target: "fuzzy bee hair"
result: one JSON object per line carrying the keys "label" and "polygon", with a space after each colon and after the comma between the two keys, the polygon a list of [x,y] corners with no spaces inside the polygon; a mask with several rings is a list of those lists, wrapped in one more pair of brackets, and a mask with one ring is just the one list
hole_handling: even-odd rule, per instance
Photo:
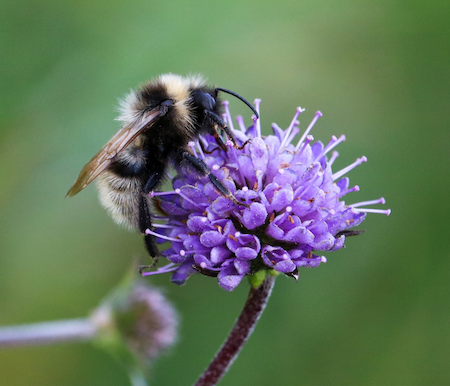
{"label": "fuzzy bee hair", "polygon": [[115,119],[124,123],[123,125],[131,124],[137,121],[148,106],[148,102],[145,97],[154,93],[155,97],[166,95],[168,99],[176,101],[173,107],[176,111],[175,115],[179,121],[179,127],[184,129],[188,132],[192,132],[194,125],[192,118],[192,108],[189,90],[205,87],[206,83],[205,79],[199,75],[195,76],[185,77],[173,74],[163,74],[153,81],[143,84],[137,92],[133,90],[123,99],[120,100],[119,113],[121,114]]}
{"label": "fuzzy bee hair", "polygon": [[[184,77],[173,74],[163,74],[153,81],[143,84],[138,91],[131,91],[120,103],[119,109],[120,113],[116,120],[121,121],[123,126],[136,124],[149,105],[149,100],[156,103],[165,99],[170,99],[174,101],[173,108],[173,124],[169,129],[175,129],[178,136],[185,138],[185,145],[195,137],[195,114],[193,114],[192,98],[190,94],[190,90],[206,87],[206,81],[200,76]],[[124,226],[130,230],[138,229],[139,209],[138,201],[142,190],[142,180],[138,177],[128,177],[118,176],[114,168],[108,168],[96,179],[101,203],[117,224]],[[144,164],[146,155],[144,149],[145,143],[144,136],[140,135],[117,156],[115,162],[130,165]]]}
{"label": "fuzzy bee hair", "polygon": [[159,253],[153,236],[147,234],[147,230],[152,228],[150,205],[148,193],[160,185],[170,163],[180,167],[188,166],[201,176],[207,176],[220,193],[237,203],[235,198],[224,184],[214,176],[206,164],[191,153],[188,143],[204,133],[210,133],[215,137],[219,147],[226,152],[227,148],[218,132],[219,129],[224,130],[234,146],[238,148],[233,135],[221,117],[221,107],[218,96],[219,91],[225,92],[237,97],[249,106],[257,116],[256,110],[247,101],[237,94],[225,89],[208,86],[201,76],[184,77],[172,74],[165,74],[142,85],[139,89],[128,94],[120,103],[120,116],[116,119],[122,123],[122,127],[113,137],[82,170],[77,180],[66,195],[73,196],[83,189],[96,178],[102,204],[116,222],[130,229],[138,229],[145,237],[145,243],[149,254],[155,258]]}

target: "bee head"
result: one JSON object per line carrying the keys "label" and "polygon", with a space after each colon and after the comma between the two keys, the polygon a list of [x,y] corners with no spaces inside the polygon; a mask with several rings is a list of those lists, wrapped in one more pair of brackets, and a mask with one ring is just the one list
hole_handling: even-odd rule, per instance
{"label": "bee head", "polygon": [[209,93],[201,89],[195,89],[192,93],[195,104],[202,108],[202,109],[210,111],[214,111],[216,105],[216,101],[214,97]]}

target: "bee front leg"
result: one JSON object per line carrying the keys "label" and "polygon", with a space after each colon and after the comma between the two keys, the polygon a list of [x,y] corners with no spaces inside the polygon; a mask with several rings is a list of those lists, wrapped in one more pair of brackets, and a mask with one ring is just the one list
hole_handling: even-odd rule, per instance
{"label": "bee front leg", "polygon": [[186,162],[193,167],[203,176],[207,176],[216,189],[218,190],[220,194],[229,199],[236,204],[246,206],[246,204],[238,201],[233,195],[223,182],[218,179],[213,173],[212,175],[211,169],[200,159],[196,157],[187,151],[183,151],[180,155],[181,156],[181,160]]}
{"label": "bee front leg", "polygon": [[238,145],[234,136],[227,124],[224,122],[220,116],[213,112],[205,109],[205,114],[209,121],[212,123],[210,132],[214,137],[219,146],[225,151],[227,151],[226,146],[222,139],[219,135],[217,131],[218,127],[224,131],[233,144],[233,147],[239,150],[243,149],[249,141],[248,139],[242,146],[238,146]]}

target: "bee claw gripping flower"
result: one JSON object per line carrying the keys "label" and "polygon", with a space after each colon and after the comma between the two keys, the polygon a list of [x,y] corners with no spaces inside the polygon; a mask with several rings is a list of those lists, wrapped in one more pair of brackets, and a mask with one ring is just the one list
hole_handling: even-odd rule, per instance
{"label": "bee claw gripping flower", "polygon": [[[367,209],[362,206],[384,203],[384,198],[348,205],[342,199],[347,193],[359,191],[359,186],[349,187],[349,179],[344,175],[363,162],[367,161],[366,157],[361,157],[347,167],[337,172],[331,170],[338,153],[332,149],[345,140],[345,136],[331,138],[330,142],[325,146],[319,141],[312,143],[314,139],[309,133],[322,114],[318,112],[299,139],[295,140],[300,131],[297,119],[304,110],[299,107],[288,128],[283,130],[273,123],[273,135],[262,137],[260,122],[254,116],[254,123],[246,129],[241,117],[236,118],[240,128],[234,129],[226,101],[224,118],[240,144],[247,144],[240,150],[229,145],[225,152],[217,143],[213,136],[206,135],[190,145],[195,156],[199,157],[209,166],[216,178],[222,180],[236,199],[232,200],[219,194],[207,177],[201,178],[182,169],[178,169],[178,175],[172,179],[173,191],[151,193],[160,200],[159,205],[166,215],[158,217],[166,223],[154,224],[158,232],[147,231],[158,237],[161,242],[168,240],[173,243],[163,254],[171,263],[153,272],[145,272],[144,275],[173,271],[172,281],[181,285],[193,273],[202,273],[209,276],[217,276],[219,285],[226,290],[233,290],[246,275],[251,275],[261,270],[272,269],[297,279],[299,267],[316,267],[327,259],[319,253],[343,248],[345,237],[361,233],[350,229],[359,225],[365,218],[367,212],[389,214],[390,210]],[[259,99],[255,103],[259,112]]]}

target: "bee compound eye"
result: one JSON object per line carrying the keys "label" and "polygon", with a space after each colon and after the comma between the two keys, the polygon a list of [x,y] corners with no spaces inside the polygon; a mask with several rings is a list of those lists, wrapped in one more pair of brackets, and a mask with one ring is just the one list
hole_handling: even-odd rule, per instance
{"label": "bee compound eye", "polygon": [[199,90],[194,90],[193,94],[195,103],[203,108],[203,109],[211,111],[213,110],[216,104],[214,97],[212,97],[209,93]]}
{"label": "bee compound eye", "polygon": [[215,99],[208,93],[203,93],[204,97],[203,99],[203,103],[206,109],[211,111],[215,107],[216,103]]}

